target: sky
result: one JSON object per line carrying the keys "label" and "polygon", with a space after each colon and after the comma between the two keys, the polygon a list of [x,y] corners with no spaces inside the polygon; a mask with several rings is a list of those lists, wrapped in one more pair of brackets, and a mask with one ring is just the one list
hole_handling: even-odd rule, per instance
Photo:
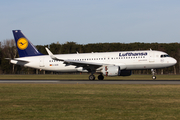
{"label": "sky", "polygon": [[58,43],[63,44],[67,42],[75,42],[78,44],[101,43],[132,43],[136,42],[153,43],[172,43],[176,42],[179,43],[180,39],[180,0],[0,0],[0,42],[9,39],[13,39],[12,30],[21,30],[30,41],[35,45],[48,45],[52,43]]}

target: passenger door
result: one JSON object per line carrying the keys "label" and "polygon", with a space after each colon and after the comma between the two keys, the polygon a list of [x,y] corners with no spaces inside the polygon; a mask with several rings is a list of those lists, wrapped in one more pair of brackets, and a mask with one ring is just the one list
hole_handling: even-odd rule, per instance
{"label": "passenger door", "polygon": [[39,65],[39,67],[45,67],[44,62],[44,58],[40,58]]}

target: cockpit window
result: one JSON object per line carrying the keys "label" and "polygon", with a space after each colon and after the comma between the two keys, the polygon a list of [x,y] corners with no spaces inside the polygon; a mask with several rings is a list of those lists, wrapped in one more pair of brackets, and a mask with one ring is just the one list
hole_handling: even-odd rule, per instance
{"label": "cockpit window", "polygon": [[167,54],[163,54],[165,55],[161,55],[161,58],[167,57],[171,57]]}

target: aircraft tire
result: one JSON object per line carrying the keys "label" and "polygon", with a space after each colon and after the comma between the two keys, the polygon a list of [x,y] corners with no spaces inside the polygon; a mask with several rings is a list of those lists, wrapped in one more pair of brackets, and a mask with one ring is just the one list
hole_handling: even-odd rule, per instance
{"label": "aircraft tire", "polygon": [[89,80],[95,80],[95,76],[94,75],[90,75],[89,78]]}
{"label": "aircraft tire", "polygon": [[103,75],[99,75],[98,78],[98,80],[104,80],[104,76]]}
{"label": "aircraft tire", "polygon": [[152,76],[152,79],[155,80],[156,78],[156,76]]}

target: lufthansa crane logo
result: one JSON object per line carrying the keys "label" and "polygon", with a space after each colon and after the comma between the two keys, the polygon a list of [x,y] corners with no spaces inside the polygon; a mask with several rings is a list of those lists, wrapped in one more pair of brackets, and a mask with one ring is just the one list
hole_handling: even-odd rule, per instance
{"label": "lufthansa crane logo", "polygon": [[28,40],[25,38],[20,38],[19,40],[18,38],[17,44],[18,48],[22,50],[26,49],[28,46]]}

